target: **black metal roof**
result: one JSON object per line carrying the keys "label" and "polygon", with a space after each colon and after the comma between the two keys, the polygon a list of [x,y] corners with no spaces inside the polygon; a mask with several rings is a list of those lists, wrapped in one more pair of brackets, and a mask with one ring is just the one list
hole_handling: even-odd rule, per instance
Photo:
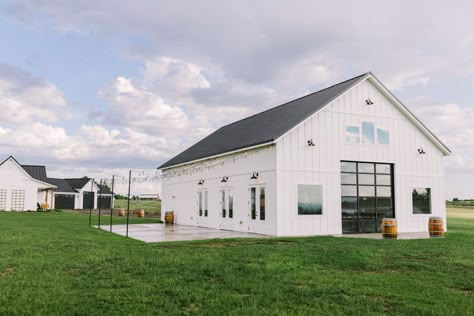
{"label": "black metal roof", "polygon": [[56,186],[57,188],[56,187],[55,191],[58,192],[77,193],[77,191],[73,189],[69,183],[64,179],[54,178],[49,178],[48,177],[47,182]]}
{"label": "black metal roof", "polygon": [[106,185],[102,184],[102,185],[96,183],[102,195],[103,194],[112,194],[112,192],[110,188]]}
{"label": "black metal roof", "polygon": [[82,189],[90,180],[90,178],[84,177],[82,178],[67,178],[65,179],[73,189],[78,190]]}
{"label": "black metal roof", "polygon": [[46,180],[48,180],[45,166],[33,165],[21,165],[22,168],[33,178],[43,182],[50,183]]}
{"label": "black metal roof", "polygon": [[222,127],[197,143],[163,164],[158,169],[166,168],[176,165],[249,147],[272,142],[282,135],[329,103],[358,82],[371,73],[366,73],[361,75],[289,102]]}

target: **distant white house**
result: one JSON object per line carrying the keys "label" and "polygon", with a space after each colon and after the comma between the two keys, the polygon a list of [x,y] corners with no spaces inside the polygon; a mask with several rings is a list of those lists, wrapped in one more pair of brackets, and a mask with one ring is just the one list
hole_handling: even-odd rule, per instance
{"label": "distant white house", "polygon": [[56,187],[56,186],[31,176],[24,167],[19,164],[13,157],[9,157],[0,164],[0,210],[24,211],[37,209],[37,203],[50,203],[53,199],[53,191]]}
{"label": "distant white house", "polygon": [[321,235],[351,233],[380,232],[382,217],[397,218],[399,232],[413,232],[428,231],[428,217],[435,215],[446,219],[444,174],[442,158],[450,154],[450,150],[417,118],[370,72],[228,125],[224,126],[159,167],[162,171],[162,213],[174,210],[176,223],[181,224],[282,236]]}
{"label": "distant white house", "polygon": [[45,166],[33,165],[20,165],[15,158],[11,156],[0,164],[0,210],[19,211],[36,210],[39,205],[46,203],[48,208],[67,209],[81,209],[98,208],[99,196],[101,201],[100,208],[110,208],[113,202],[112,193],[107,186],[102,186],[102,193],[100,193],[99,185],[91,179],[86,177],[65,179],[51,178],[47,177]]}
{"label": "distant white house", "polygon": [[138,196],[140,200],[159,200],[160,198],[159,194],[157,193],[142,193],[138,195]]}
{"label": "distant white house", "polygon": [[102,188],[102,192],[100,192],[100,185],[91,178],[83,177],[81,178],[68,178],[64,179],[48,178],[48,182],[55,184],[57,188],[54,193],[55,197],[53,207],[60,209],[88,209],[92,208],[94,209],[99,208],[99,201],[101,201],[100,206],[102,208],[109,208],[113,205],[112,192],[107,186],[103,185]]}

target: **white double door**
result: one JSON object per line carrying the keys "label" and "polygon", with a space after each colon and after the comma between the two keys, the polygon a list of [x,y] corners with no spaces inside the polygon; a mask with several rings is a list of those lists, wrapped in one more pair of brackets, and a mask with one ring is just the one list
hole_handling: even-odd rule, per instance
{"label": "white double door", "polygon": [[236,230],[237,228],[235,221],[234,206],[234,190],[231,186],[227,188],[222,188],[219,193],[220,193],[220,213],[219,211],[220,219],[220,229],[227,230]]}
{"label": "white double door", "polygon": [[208,227],[209,227],[209,213],[208,204],[209,206],[208,199],[208,189],[204,189],[197,192],[198,196],[198,200],[197,205],[198,205],[196,217],[196,222],[197,226]]}
{"label": "white double door", "polygon": [[266,232],[267,226],[266,222],[267,220],[266,207],[267,209],[267,191],[265,185],[258,185],[256,186],[252,186],[248,188],[249,194],[248,222],[248,232],[261,233]]}

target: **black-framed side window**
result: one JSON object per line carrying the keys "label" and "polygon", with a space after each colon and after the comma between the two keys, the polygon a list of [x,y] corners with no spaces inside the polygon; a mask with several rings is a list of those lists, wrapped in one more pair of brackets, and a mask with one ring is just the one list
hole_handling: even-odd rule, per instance
{"label": "black-framed side window", "polygon": [[225,190],[221,190],[221,205],[222,217],[225,218],[226,216],[226,197]]}
{"label": "black-framed side window", "polygon": [[203,214],[203,191],[199,191],[198,194],[198,199],[199,199],[198,203],[199,207],[198,206],[199,210],[199,216],[202,216]]}
{"label": "black-framed side window", "polygon": [[429,188],[414,188],[412,192],[413,212],[413,214],[431,214],[431,189]]}
{"label": "black-framed side window", "polygon": [[260,210],[259,214],[260,216],[260,220],[265,220],[266,199],[265,188],[265,187],[260,187]]}
{"label": "black-framed side window", "polygon": [[323,211],[323,194],[322,185],[314,185],[298,184],[298,215],[322,215]]}
{"label": "black-framed side window", "polygon": [[250,189],[251,195],[251,219],[256,219],[256,189],[257,188],[253,187]]}
{"label": "black-framed side window", "polygon": [[228,204],[229,218],[233,218],[233,199],[234,195],[233,193],[233,189],[229,189],[228,192]]}
{"label": "black-framed side window", "polygon": [[204,216],[207,217],[208,215],[208,191],[206,191],[208,190],[204,191]]}
{"label": "black-framed side window", "polygon": [[202,216],[207,217],[208,215],[208,191],[206,190],[200,190],[202,191],[198,191],[198,213],[202,218]]}

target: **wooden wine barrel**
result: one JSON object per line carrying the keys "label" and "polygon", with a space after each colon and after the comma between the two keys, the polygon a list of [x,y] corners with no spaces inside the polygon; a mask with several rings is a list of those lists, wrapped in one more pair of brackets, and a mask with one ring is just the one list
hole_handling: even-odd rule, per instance
{"label": "wooden wine barrel", "polygon": [[145,215],[145,211],[142,209],[138,210],[137,213],[138,217],[144,217]]}
{"label": "wooden wine barrel", "polygon": [[443,237],[444,235],[443,222],[443,218],[441,217],[430,217],[429,220],[429,234],[431,238],[438,237]]}
{"label": "wooden wine barrel", "polygon": [[382,235],[384,239],[396,239],[398,234],[397,233],[397,223],[396,219],[392,218],[383,218],[382,221]]}
{"label": "wooden wine barrel", "polygon": [[118,211],[119,216],[125,216],[125,209],[119,209],[119,213]]}
{"label": "wooden wine barrel", "polygon": [[165,223],[168,224],[173,224],[174,222],[174,213],[173,211],[169,211],[165,213]]}

